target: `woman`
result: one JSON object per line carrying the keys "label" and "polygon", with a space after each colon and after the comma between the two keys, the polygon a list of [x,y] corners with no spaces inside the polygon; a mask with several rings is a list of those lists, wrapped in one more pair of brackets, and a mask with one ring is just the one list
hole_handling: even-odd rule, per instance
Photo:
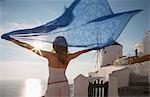
{"label": "woman", "polygon": [[[81,54],[91,51],[93,49],[89,49],[76,52],[77,53],[68,54],[68,47],[66,39],[62,36],[57,36],[59,37],[56,37],[53,43],[53,46],[54,52],[49,52],[41,50],[41,53],[37,52],[36,54],[37,54],[47,59],[48,61],[49,70],[49,74],[47,90],[45,96],[46,97],[69,97],[70,94],[69,85],[66,77],[65,74],[66,69],[70,61],[71,60],[77,57]],[[20,46],[28,49],[34,52],[34,47],[29,44],[22,42],[13,38],[12,38],[6,34],[5,34],[0,37],[3,39],[5,39],[10,41]]]}

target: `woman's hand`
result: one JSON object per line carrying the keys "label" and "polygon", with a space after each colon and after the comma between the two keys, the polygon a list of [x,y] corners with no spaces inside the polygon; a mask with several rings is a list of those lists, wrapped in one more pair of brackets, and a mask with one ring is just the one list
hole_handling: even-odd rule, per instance
{"label": "woman's hand", "polygon": [[12,39],[9,35],[5,34],[4,33],[1,37],[2,39],[11,40]]}

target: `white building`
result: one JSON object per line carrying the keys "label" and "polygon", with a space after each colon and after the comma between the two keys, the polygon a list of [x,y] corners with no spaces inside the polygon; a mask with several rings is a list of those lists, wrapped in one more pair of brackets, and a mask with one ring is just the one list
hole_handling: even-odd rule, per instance
{"label": "white building", "polygon": [[[123,87],[127,87],[129,84],[130,78],[135,76],[136,75],[140,76],[140,78],[142,78],[141,76],[143,76],[149,78],[149,85],[150,83],[150,61],[146,61],[146,62],[129,65],[123,65],[125,66],[119,65],[121,66],[110,65],[108,64],[113,64],[115,60],[122,56],[122,48],[123,46],[118,43],[114,43],[114,44],[102,50],[102,58],[101,62],[102,66],[98,71],[89,73],[89,76],[91,77],[85,77],[81,75],[78,76],[74,81],[74,89],[75,97],[77,97],[82,96],[87,97],[88,82],[90,81],[89,78],[101,78],[106,81],[109,81],[108,96],[109,97],[119,97],[118,92],[118,88]],[[140,56],[146,55],[150,54],[150,30],[145,36],[142,42],[139,43],[135,45],[135,50],[137,50],[137,55]],[[134,81],[134,82],[138,81],[136,79],[132,78]],[[83,90],[82,92],[80,91]]]}
{"label": "white building", "polygon": [[[144,55],[150,55],[150,31],[148,31],[145,36],[143,40],[144,48]],[[142,75],[147,76],[149,76],[150,79],[150,61],[146,61],[145,63],[144,61],[144,64],[142,68],[141,67]],[[150,84],[150,81],[149,82]]]}
{"label": "white building", "polygon": [[[144,36],[143,41],[137,44],[136,43],[135,49],[137,49],[137,53],[139,56],[146,55],[150,55],[150,31],[149,31],[145,34],[145,38]],[[149,76],[150,74],[150,61],[147,61],[139,64],[143,64],[137,67],[134,67],[134,69],[132,65],[133,70],[138,69],[136,73],[142,76]]]}
{"label": "white building", "polygon": [[[89,77],[85,77],[82,75],[80,75],[74,79],[74,97],[87,97],[88,95],[88,87],[89,81],[95,80],[98,79],[105,81],[108,81],[109,79],[109,75],[113,73],[112,72],[123,68],[125,67],[120,67],[112,66],[112,65],[113,63],[117,58],[122,57],[122,47],[124,47],[120,44],[116,42],[110,46],[105,48],[106,49],[103,49],[101,54],[102,54],[101,56],[102,60],[100,64],[102,64],[102,68],[95,72],[91,72],[89,73]],[[116,97],[118,96],[118,91],[117,93],[118,89],[117,91],[118,87],[118,85],[116,85],[118,82],[118,80],[116,78],[117,77],[112,77],[113,75],[111,76],[111,80],[112,84],[109,84],[109,87],[113,87],[114,88],[109,88],[109,95],[114,95]],[[113,79],[115,78],[115,81]],[[111,65],[111,66],[107,66],[110,65]],[[120,74],[122,74],[121,72]],[[126,74],[128,74],[127,72]],[[116,88],[114,87],[116,86]],[[117,83],[116,81],[117,80]]]}
{"label": "white building", "polygon": [[123,46],[120,44],[116,42],[114,43],[110,46],[105,48],[106,49],[102,49],[101,57],[102,59],[101,58],[101,62],[102,66],[101,64],[102,68],[104,66],[113,65],[113,62],[120,57],[122,57],[122,50]]}
{"label": "white building", "polygon": [[148,31],[145,36],[143,40],[144,48],[144,54],[147,55],[145,54],[150,54],[150,31]]}

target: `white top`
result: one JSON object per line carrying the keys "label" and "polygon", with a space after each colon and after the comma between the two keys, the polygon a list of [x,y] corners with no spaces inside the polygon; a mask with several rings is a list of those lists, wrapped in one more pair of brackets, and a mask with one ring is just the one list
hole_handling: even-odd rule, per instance
{"label": "white top", "polygon": [[49,74],[48,83],[51,83],[61,81],[66,81],[64,80],[68,81],[67,80],[65,73],[65,70],[67,69],[63,68],[54,68],[49,66]]}

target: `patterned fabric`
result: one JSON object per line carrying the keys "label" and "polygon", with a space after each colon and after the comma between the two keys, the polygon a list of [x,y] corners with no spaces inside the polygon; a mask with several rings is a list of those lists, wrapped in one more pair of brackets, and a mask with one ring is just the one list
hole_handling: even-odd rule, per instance
{"label": "patterned fabric", "polygon": [[108,0],[75,0],[70,6],[69,8],[66,8],[65,12],[58,18],[45,24],[35,28],[29,29],[18,30],[7,33],[9,35],[21,40],[35,40],[52,43],[57,36],[63,36],[66,38],[69,47],[80,47],[95,48],[100,49],[110,45],[115,42],[118,37],[129,21],[134,15],[141,11],[142,10],[136,10],[127,12],[117,13],[118,14],[113,13],[107,1]]}

